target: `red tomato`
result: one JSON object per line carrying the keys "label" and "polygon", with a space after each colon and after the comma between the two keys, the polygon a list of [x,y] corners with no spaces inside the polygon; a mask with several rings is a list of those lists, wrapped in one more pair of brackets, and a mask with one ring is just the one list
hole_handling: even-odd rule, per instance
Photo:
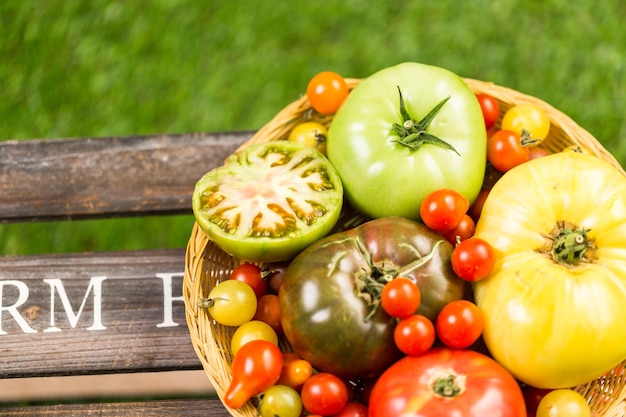
{"label": "red tomato", "polygon": [[305,409],[311,414],[319,414],[325,416],[335,414],[345,407],[348,401],[348,389],[344,381],[334,375],[329,373],[321,372],[314,375],[307,379],[302,388],[301,393],[302,402]]}
{"label": "red tomato", "polygon": [[484,319],[481,311],[475,304],[467,300],[457,300],[448,304],[442,309],[437,318],[435,324],[437,335],[442,343],[448,347],[455,349],[462,349],[467,348],[479,339],[482,333],[484,325]]}
{"label": "red tomato", "polygon": [[312,108],[324,115],[334,114],[338,109],[348,95],[349,91],[346,81],[341,75],[331,71],[325,71],[317,74],[310,80],[307,86],[306,93],[307,98]]}
{"label": "red tomato", "polygon": [[332,417],[368,417],[368,412],[367,407],[359,403],[355,402],[348,402],[344,408],[337,413],[332,415]]}
{"label": "red tomato", "polygon": [[397,277],[384,285],[381,296],[381,304],[386,313],[393,317],[402,318],[408,317],[414,314],[419,307],[421,299],[421,294],[419,288],[415,282],[405,277]]}
{"label": "red tomato", "polygon": [[252,320],[258,320],[267,323],[275,331],[278,336],[282,336],[283,332],[281,321],[280,306],[278,296],[274,294],[265,294],[258,299],[256,312]]}
{"label": "red tomato", "polygon": [[251,287],[258,299],[267,292],[267,282],[262,278],[261,269],[258,265],[250,263],[242,263],[234,268],[229,278],[247,283]]}
{"label": "red tomato", "polygon": [[462,241],[466,240],[470,238],[474,235],[475,229],[475,223],[473,219],[469,214],[465,214],[458,225],[454,228],[441,234],[454,246],[458,243]]}
{"label": "red tomato", "polygon": [[451,260],[452,268],[459,277],[467,281],[476,281],[485,278],[492,270],[495,264],[495,252],[489,243],[476,237],[473,237],[462,242],[453,249]]}
{"label": "red tomato", "polygon": [[473,417],[495,416],[504,417],[526,417],[526,410],[522,392],[516,380],[502,366],[492,359],[475,351],[464,349],[460,350],[443,348],[434,348],[421,355],[404,357],[389,368],[380,376],[372,391],[369,403],[369,417],[411,416],[428,417],[456,416]]}
{"label": "red tomato", "polygon": [[250,341],[242,346],[234,357],[232,365],[232,379],[224,397],[224,403],[228,406],[234,409],[240,408],[252,397],[259,394],[274,385],[278,380],[281,374],[282,368],[282,353],[278,347],[269,341],[259,339]]}
{"label": "red tomato", "polygon": [[413,315],[399,321],[394,331],[394,340],[398,348],[406,355],[419,355],[430,349],[433,345],[436,339],[435,328],[431,320],[422,315]]}
{"label": "red tomato", "polygon": [[518,134],[509,130],[499,130],[487,140],[487,159],[498,171],[505,172],[529,160],[529,148],[522,145],[522,137]]}
{"label": "red tomato", "polygon": [[434,191],[428,194],[423,201],[420,207],[420,215],[423,222],[431,229],[440,232],[445,232],[457,226],[465,215],[469,207],[469,202],[467,198],[458,192],[451,189],[443,188]]}
{"label": "red tomato", "polygon": [[500,115],[500,109],[499,102],[493,97],[487,94],[483,94],[479,93],[476,96],[482,111],[485,122],[486,129],[493,127],[498,120]]}

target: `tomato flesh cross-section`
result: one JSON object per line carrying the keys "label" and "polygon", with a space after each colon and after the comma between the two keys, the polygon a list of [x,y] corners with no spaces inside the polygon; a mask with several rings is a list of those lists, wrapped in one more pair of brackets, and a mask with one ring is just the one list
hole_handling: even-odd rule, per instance
{"label": "tomato flesh cross-section", "polygon": [[273,141],[265,143],[252,145],[230,156],[223,165],[205,174],[198,182],[194,191],[192,204],[195,217],[200,227],[224,251],[238,258],[255,262],[270,262],[290,259],[314,241],[326,235],[336,223],[342,208],[343,190],[340,178],[331,164],[320,152],[301,144],[287,141]]}

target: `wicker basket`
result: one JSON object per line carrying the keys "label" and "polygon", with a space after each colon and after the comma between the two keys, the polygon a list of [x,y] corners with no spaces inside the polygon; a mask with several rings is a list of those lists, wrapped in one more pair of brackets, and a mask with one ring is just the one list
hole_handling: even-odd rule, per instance
{"label": "wicker basket", "polygon": [[[197,302],[206,296],[217,283],[228,278],[231,271],[240,261],[229,256],[215,245],[199,227],[196,222],[193,227],[187,249],[183,287],[186,315],[192,343],[206,373],[218,396],[222,399],[231,379],[231,365],[233,356],[229,346],[234,328],[218,324],[211,319],[207,309],[198,307]],[[557,109],[538,99],[494,84],[471,79],[464,80],[475,93],[487,93],[499,101],[502,113],[513,105],[531,102],[544,109],[551,121],[550,133],[540,146],[552,152],[557,152],[573,145],[581,146],[612,164],[626,175],[618,161],[590,134]],[[612,417],[626,417],[626,360],[605,376],[576,388],[590,403],[593,416]],[[303,120],[314,119],[325,124],[330,123],[332,116],[321,117],[311,109],[305,95],[283,109],[248,141],[240,149],[255,143],[286,139],[292,128]],[[256,407],[249,402],[239,409],[229,411],[234,417],[257,417]],[[348,84],[351,89],[359,83],[359,79],[348,79]]]}

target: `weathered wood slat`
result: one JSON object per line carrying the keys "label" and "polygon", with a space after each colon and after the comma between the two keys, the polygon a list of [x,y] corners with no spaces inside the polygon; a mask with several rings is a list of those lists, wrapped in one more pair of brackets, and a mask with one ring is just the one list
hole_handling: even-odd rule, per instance
{"label": "weathered wood slat", "polygon": [[184,265],[184,249],[172,249],[78,254],[60,254],[37,256],[0,257],[0,378],[169,370],[202,369],[192,345],[185,318],[182,288]]}
{"label": "weathered wood slat", "polygon": [[92,404],[71,404],[0,408],[0,415],[8,417],[41,417],[53,415],[68,416],[128,417],[133,416],[149,417],[158,416],[164,417],[168,416],[203,417],[207,416],[216,417],[229,417],[230,415],[218,399],[192,399],[188,400],[167,400],[143,402],[102,403]]}
{"label": "weathered wood slat", "polygon": [[224,159],[251,136],[252,132],[233,132],[229,133],[166,135],[46,140],[10,141],[0,142],[0,222],[91,218],[158,214],[189,213],[192,190],[195,183],[205,172],[223,163]]}

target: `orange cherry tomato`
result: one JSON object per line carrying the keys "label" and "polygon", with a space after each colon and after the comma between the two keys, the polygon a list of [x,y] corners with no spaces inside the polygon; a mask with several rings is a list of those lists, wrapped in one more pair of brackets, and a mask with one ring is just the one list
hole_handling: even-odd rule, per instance
{"label": "orange cherry tomato", "polygon": [[281,374],[277,384],[281,385],[285,385],[297,390],[299,390],[302,386],[313,374],[313,368],[311,363],[299,357],[296,353],[286,352],[283,355],[283,364]]}
{"label": "orange cherry tomato", "polygon": [[334,114],[341,105],[348,95],[349,91],[347,84],[344,78],[337,73],[330,71],[325,71],[317,74],[311,79],[307,86],[306,93],[307,98],[312,108],[321,114],[325,115]]}

